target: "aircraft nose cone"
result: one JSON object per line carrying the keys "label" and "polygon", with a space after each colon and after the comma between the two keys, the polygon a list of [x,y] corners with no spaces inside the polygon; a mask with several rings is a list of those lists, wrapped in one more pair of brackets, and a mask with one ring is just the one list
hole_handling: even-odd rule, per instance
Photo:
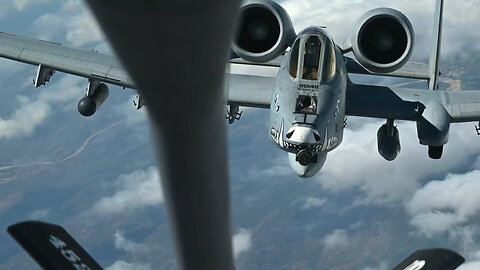
{"label": "aircraft nose cone", "polygon": [[326,153],[317,155],[317,161],[304,166],[299,163],[296,159],[296,154],[292,153],[288,153],[289,159],[289,161],[290,165],[295,173],[299,176],[303,178],[308,178],[312,177],[318,173],[323,166],[326,160],[327,155]]}

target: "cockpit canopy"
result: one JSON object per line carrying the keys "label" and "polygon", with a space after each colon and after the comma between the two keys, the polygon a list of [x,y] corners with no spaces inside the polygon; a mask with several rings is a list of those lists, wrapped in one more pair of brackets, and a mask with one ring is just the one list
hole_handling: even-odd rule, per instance
{"label": "cockpit canopy", "polygon": [[333,42],[325,36],[316,34],[314,35],[306,35],[302,36],[296,40],[291,50],[289,67],[290,75],[294,78],[301,78],[302,80],[317,81],[330,81],[335,75],[336,66],[335,49]]}

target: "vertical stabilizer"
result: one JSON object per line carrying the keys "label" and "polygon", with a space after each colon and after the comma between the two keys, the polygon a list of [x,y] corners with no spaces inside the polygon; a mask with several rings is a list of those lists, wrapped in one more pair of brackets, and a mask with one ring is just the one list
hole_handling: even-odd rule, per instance
{"label": "vertical stabilizer", "polygon": [[439,72],[439,58],[441,49],[442,27],[443,14],[444,0],[436,0],[436,5],[435,10],[433,30],[432,41],[432,50],[429,63],[429,73],[430,77],[429,84],[429,89],[434,90],[438,89],[439,81],[438,82]]}

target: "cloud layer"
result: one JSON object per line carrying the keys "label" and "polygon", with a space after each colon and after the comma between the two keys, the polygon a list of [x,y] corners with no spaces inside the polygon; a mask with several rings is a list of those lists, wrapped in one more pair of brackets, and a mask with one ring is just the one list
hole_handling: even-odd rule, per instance
{"label": "cloud layer", "polygon": [[60,9],[53,13],[48,13],[44,14],[35,20],[33,24],[39,38],[46,40],[55,40],[64,39],[71,45],[77,47],[89,44],[102,42],[104,41],[104,37],[99,27],[90,10],[84,8],[83,2],[79,0],[69,0],[61,3]]}
{"label": "cloud layer", "polygon": [[32,134],[38,126],[44,123],[52,113],[52,107],[60,105],[77,99],[82,96],[83,90],[79,84],[79,78],[73,77],[63,77],[53,86],[48,84],[35,99],[25,96],[17,96],[18,107],[7,117],[0,117],[0,139],[8,139],[20,136],[28,136]]}
{"label": "cloud layer", "polygon": [[410,201],[407,205],[407,210],[412,216],[412,223],[428,236],[432,236],[437,233],[441,233],[455,226],[470,220],[471,218],[476,217],[480,214],[480,196],[478,196],[478,190],[480,190],[480,171],[476,170],[465,174],[449,174],[444,180],[438,181],[432,181],[428,183],[422,188],[417,190]]}
{"label": "cloud layer", "polygon": [[130,174],[120,176],[115,185],[119,187],[112,196],[105,197],[99,200],[93,207],[91,211],[93,213],[100,216],[110,216],[127,213],[131,211],[144,209],[145,207],[157,206],[163,202],[164,198],[162,192],[158,170],[152,167],[144,171],[136,171]]}
{"label": "cloud layer", "polygon": [[332,250],[344,247],[349,243],[349,238],[347,232],[344,230],[335,230],[330,234],[325,237],[324,242],[324,246],[325,250]]}
{"label": "cloud layer", "polygon": [[303,210],[308,210],[308,209],[320,207],[324,205],[327,201],[326,199],[321,199],[313,197],[308,197],[310,198],[306,198],[305,203],[301,208]]}
{"label": "cloud layer", "polygon": [[[305,1],[288,0],[280,2],[291,16],[297,32],[311,25],[324,25],[340,46],[350,36],[359,17],[369,10],[380,7],[389,7],[397,9],[404,13],[412,22],[416,35],[416,48],[414,52],[414,58],[425,60],[429,55],[428,51],[431,45],[431,36],[433,21],[434,0],[417,0],[414,5],[408,0],[391,1],[383,0],[376,0],[366,1],[362,0],[350,1],[343,0],[335,1],[303,0]],[[466,0],[462,1],[446,1],[445,5],[442,56],[444,60],[451,57],[467,59],[470,53],[476,51],[480,48],[480,33],[476,30],[480,25],[478,18],[478,2],[474,0]]]}
{"label": "cloud layer", "polygon": [[[429,160],[427,153],[427,147],[419,144],[414,123],[408,122],[398,122],[402,151],[394,162],[385,161],[378,153],[377,149],[376,134],[378,128],[382,125],[383,121],[372,123],[368,123],[355,130],[347,129],[342,145],[330,154],[324,167],[317,178],[319,182],[325,189],[334,191],[349,190],[353,188],[357,188],[364,192],[365,196],[356,198],[356,204],[372,203],[380,205],[409,200],[424,181],[439,175],[444,175],[453,170],[469,168],[475,164],[471,157],[480,154],[480,146],[475,143],[476,137],[472,126],[467,124],[456,124],[451,127],[450,141],[445,148],[444,154],[441,160]],[[356,120],[350,118],[350,122]]]}
{"label": "cloud layer", "polygon": [[130,263],[123,261],[118,261],[106,268],[104,269],[109,270],[149,270],[152,268],[148,265],[140,264],[133,263]]}
{"label": "cloud layer", "polygon": [[236,258],[242,253],[247,251],[252,247],[252,243],[251,238],[252,237],[251,232],[245,229],[241,229],[238,233],[233,236],[233,247],[234,257]]}

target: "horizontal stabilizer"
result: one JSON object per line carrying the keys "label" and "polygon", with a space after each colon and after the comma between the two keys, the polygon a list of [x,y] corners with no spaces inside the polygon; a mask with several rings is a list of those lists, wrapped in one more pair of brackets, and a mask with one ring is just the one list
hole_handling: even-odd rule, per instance
{"label": "horizontal stabilizer", "polygon": [[429,68],[428,64],[413,62],[407,62],[404,66],[397,70],[389,73],[376,73],[366,69],[356,61],[349,57],[345,57],[347,61],[346,64],[347,71],[348,73],[368,75],[375,75],[382,76],[397,77],[417,79],[422,79],[426,80],[430,79]]}
{"label": "horizontal stabilizer", "polygon": [[10,226],[7,231],[30,255],[43,269],[60,270],[60,269],[67,270],[69,269],[74,270],[88,270],[102,270],[100,266],[73,238],[67,231],[60,226],[36,221],[26,221]]}
{"label": "horizontal stabilizer", "polygon": [[452,251],[445,249],[429,249],[425,250],[420,250],[415,252],[392,270],[453,270],[455,269],[465,262],[464,258],[458,254]]}

